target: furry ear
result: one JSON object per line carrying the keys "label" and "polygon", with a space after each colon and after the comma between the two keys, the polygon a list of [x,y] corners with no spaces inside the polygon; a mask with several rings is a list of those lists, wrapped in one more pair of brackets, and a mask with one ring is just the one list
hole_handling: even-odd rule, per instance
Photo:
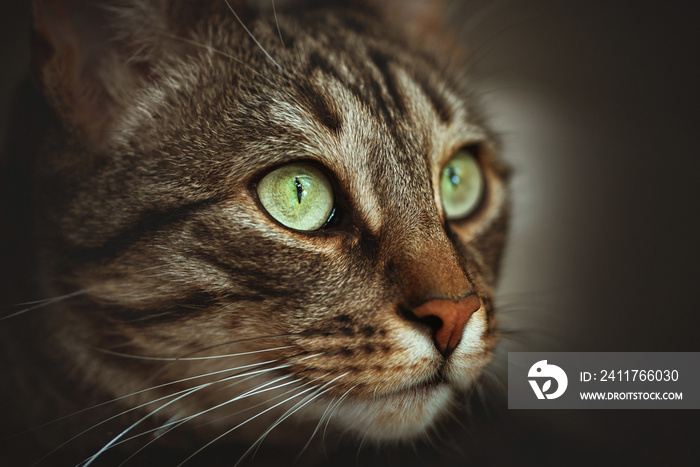
{"label": "furry ear", "polygon": [[169,47],[173,47],[173,41],[163,36],[162,31],[174,32],[175,9],[166,2],[157,0],[136,2],[96,2],[89,0],[33,0],[34,20],[32,66],[34,77],[51,107],[70,131],[77,134],[84,143],[96,149],[103,145],[108,132],[123,110],[127,98],[149,81],[155,78],[156,65],[167,55]]}

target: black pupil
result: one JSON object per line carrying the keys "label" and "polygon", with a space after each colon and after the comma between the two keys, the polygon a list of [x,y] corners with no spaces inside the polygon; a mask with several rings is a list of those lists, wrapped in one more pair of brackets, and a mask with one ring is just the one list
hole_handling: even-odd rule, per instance
{"label": "black pupil", "polygon": [[303,192],[303,187],[298,177],[295,177],[294,182],[296,187],[298,203],[301,204]]}

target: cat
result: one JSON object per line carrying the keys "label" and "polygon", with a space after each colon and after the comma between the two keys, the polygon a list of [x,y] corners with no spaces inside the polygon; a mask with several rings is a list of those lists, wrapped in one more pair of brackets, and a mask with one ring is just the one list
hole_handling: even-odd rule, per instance
{"label": "cat", "polygon": [[122,463],[165,465],[233,465],[258,449],[257,462],[275,465],[304,450],[311,440],[349,439],[378,444],[403,444],[428,437],[461,407],[491,357],[498,335],[492,301],[508,224],[508,166],[502,161],[497,138],[482,116],[467,77],[468,55],[446,29],[439,2],[282,2],[125,0],[97,3],[74,0],[35,0],[32,75],[25,100],[30,130],[15,137],[14,159],[27,179],[16,178],[7,185],[29,193],[20,213],[31,272],[25,282],[47,300],[8,315],[1,323],[5,436],[14,435],[1,454],[15,465],[118,465]]}

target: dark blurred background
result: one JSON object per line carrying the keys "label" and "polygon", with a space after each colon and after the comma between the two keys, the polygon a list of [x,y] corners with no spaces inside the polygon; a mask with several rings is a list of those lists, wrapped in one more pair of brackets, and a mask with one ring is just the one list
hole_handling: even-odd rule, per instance
{"label": "dark blurred background", "polygon": [[[566,351],[700,351],[698,282],[700,278],[699,178],[700,64],[696,58],[700,49],[699,9],[691,2],[616,1],[603,2],[546,1],[501,3],[501,14],[495,11],[472,38],[488,50],[474,69],[496,128],[504,130],[505,155],[515,168],[514,225],[501,291],[504,327],[522,330],[519,341],[508,339],[501,348],[500,363],[505,361],[507,350]],[[478,441],[479,463],[493,465],[700,465],[697,439],[700,435],[700,414],[692,410],[506,411],[484,418],[492,422]]]}
{"label": "dark blurred background", "polygon": [[[700,15],[693,2],[626,1],[595,2],[549,0],[532,2],[455,2],[455,16],[474,56],[474,81],[496,131],[502,134],[506,157],[515,168],[513,229],[498,299],[504,328],[520,331],[503,342],[492,370],[503,379],[507,351],[700,351],[700,299],[698,176],[700,172]],[[697,442],[700,432],[700,414],[693,410],[507,411],[504,392],[493,386],[486,396],[489,409],[475,408],[475,422],[468,421],[461,455],[447,449],[442,465],[489,465],[700,465]],[[27,2],[4,2],[0,10],[0,109],[1,137],[14,116],[6,110],[16,84],[28,67],[30,17]],[[357,453],[354,447],[347,465],[362,465],[371,448]],[[431,463],[417,452],[399,462]]]}

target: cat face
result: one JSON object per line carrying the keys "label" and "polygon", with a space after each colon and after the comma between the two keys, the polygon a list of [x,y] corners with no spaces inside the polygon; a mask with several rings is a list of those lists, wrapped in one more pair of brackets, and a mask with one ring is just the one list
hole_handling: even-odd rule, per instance
{"label": "cat face", "polygon": [[[240,5],[217,4],[190,10],[144,5],[120,10],[119,41],[86,47],[79,26],[76,41],[59,41],[61,24],[36,23],[51,52],[38,68],[43,91],[57,119],[48,144],[37,160],[37,224],[45,243],[40,255],[44,288],[54,295],[80,291],[47,319],[53,350],[76,386],[114,398],[152,388],[119,402],[129,408],[155,401],[136,412],[161,422],[206,422],[208,432],[253,440],[283,417],[330,421],[332,427],[375,440],[406,440],[420,436],[459,401],[489,360],[497,336],[491,301],[505,232],[507,209],[504,166],[498,161],[495,141],[474,107],[462,71],[447,50],[425,52],[365,10],[327,7],[247,14]],[[145,32],[137,27],[137,19],[157,25]],[[290,438],[283,424],[271,436]]]}

